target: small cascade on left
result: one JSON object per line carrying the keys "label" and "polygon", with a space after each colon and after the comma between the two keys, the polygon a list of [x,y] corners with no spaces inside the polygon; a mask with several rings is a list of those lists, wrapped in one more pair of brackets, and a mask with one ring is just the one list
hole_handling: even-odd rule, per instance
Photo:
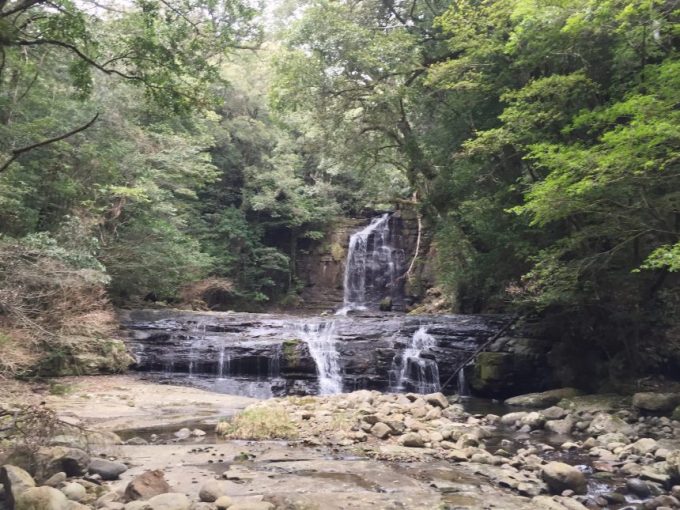
{"label": "small cascade on left", "polygon": [[310,354],[316,365],[318,375],[319,389],[319,394],[333,394],[342,393],[343,388],[341,371],[339,361],[339,353],[337,349],[337,343],[336,326],[334,321],[325,322],[307,323],[300,325],[299,335],[303,341],[307,344]]}
{"label": "small cascade on left", "polygon": [[437,362],[432,355],[431,351],[436,345],[436,339],[429,334],[425,326],[420,326],[413,334],[408,345],[394,361],[391,375],[393,379],[392,392],[412,391],[423,394],[440,391],[441,387]]}

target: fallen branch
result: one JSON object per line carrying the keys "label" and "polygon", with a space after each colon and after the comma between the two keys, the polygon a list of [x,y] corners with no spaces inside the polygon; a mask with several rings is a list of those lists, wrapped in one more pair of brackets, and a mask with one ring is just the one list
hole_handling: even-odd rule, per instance
{"label": "fallen branch", "polygon": [[[398,278],[397,277],[397,281],[408,278],[411,274],[415,265],[417,259],[419,255],[420,248],[422,235],[422,216],[418,210],[416,209],[418,229],[415,252],[407,271]],[[406,203],[417,206],[417,192],[414,192],[412,200]]]}
{"label": "fallen branch", "polygon": [[462,363],[454,370],[450,376],[441,387],[442,391],[464,367],[491,344],[509,329],[513,325],[518,321],[521,315],[517,314],[499,331],[485,342],[477,349]]}
{"label": "fallen branch", "polygon": [[97,113],[89,122],[66,133],[26,146],[16,149],[11,150],[11,156],[0,168],[0,174],[4,171],[21,155],[34,149],[65,139],[89,128],[99,118],[99,113]]}

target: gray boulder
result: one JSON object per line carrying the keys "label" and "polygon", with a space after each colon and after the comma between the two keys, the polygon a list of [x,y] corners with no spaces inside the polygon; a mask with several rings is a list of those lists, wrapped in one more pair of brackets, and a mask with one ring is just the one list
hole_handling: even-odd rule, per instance
{"label": "gray boulder", "polygon": [[112,480],[117,480],[123,472],[127,471],[128,467],[123,463],[106,460],[107,459],[94,458],[90,463],[88,469],[90,473],[97,474],[101,476],[103,480],[111,481]]}
{"label": "gray boulder", "polygon": [[51,487],[44,486],[30,488],[20,494],[15,503],[15,510],[69,510],[69,501],[61,491]]}
{"label": "gray boulder", "polygon": [[578,494],[585,494],[587,489],[587,483],[584,474],[576,468],[565,463],[552,461],[542,467],[542,478],[546,483],[552,494],[560,494],[566,490],[571,490]]}
{"label": "gray boulder", "polygon": [[561,435],[565,435],[569,434],[572,430],[574,425],[574,420],[570,415],[565,418],[560,420],[553,420],[546,422],[545,427],[546,430],[555,434]]}
{"label": "gray boulder", "polygon": [[640,410],[655,413],[672,412],[676,406],[680,405],[680,393],[666,393],[644,392],[634,394],[633,399],[633,406]]}
{"label": "gray boulder", "polygon": [[21,494],[27,490],[36,486],[35,482],[28,472],[14,465],[5,465],[0,470],[0,482],[3,486],[5,490],[5,494],[10,510],[14,507],[16,501]]}
{"label": "gray boulder", "polygon": [[376,422],[372,427],[370,431],[374,436],[380,439],[386,439],[390,434],[392,429],[386,424],[381,422]]}
{"label": "gray boulder", "polygon": [[513,406],[517,406],[539,408],[545,408],[557,404],[560,400],[570,398],[580,395],[582,394],[579,390],[572,388],[562,388],[543,392],[521,395],[505,400],[505,404]]}
{"label": "gray boulder", "polygon": [[61,492],[70,500],[74,501],[79,502],[83,500],[87,497],[87,492],[85,488],[80,484],[75,482],[71,482],[66,484],[61,488]]}
{"label": "gray boulder", "polygon": [[449,405],[448,399],[444,395],[444,394],[440,392],[435,392],[437,393],[428,394],[424,396],[425,401],[433,406],[437,406],[445,410]]}
{"label": "gray boulder", "polygon": [[199,491],[199,501],[211,503],[217,501],[220,497],[228,495],[229,484],[223,481],[217,480],[209,480],[202,485]]}
{"label": "gray boulder", "polygon": [[164,493],[150,498],[146,503],[145,508],[149,508],[151,510],[190,510],[191,503],[185,494],[179,493]]}
{"label": "gray boulder", "polygon": [[622,419],[607,413],[599,413],[594,416],[587,430],[588,434],[595,436],[599,436],[608,433],[620,433],[628,436],[633,435],[634,431],[633,427],[622,420]]}
{"label": "gray boulder", "polygon": [[555,420],[564,418],[567,414],[566,410],[558,406],[554,406],[547,408],[540,412],[545,418],[547,420]]}
{"label": "gray boulder", "polygon": [[420,448],[424,447],[424,442],[423,438],[419,434],[410,432],[400,437],[400,442],[403,446]]}

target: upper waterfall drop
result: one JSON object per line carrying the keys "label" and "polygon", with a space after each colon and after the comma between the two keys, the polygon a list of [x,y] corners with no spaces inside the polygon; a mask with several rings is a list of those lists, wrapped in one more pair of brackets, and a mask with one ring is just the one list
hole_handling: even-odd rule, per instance
{"label": "upper waterfall drop", "polygon": [[403,268],[404,252],[396,246],[397,237],[391,229],[391,213],[386,213],[371,220],[370,224],[350,236],[348,254],[345,269],[343,285],[343,306],[336,314],[345,315],[352,310],[362,310],[377,309],[381,301],[385,298],[393,299],[398,297],[400,286],[398,281]]}

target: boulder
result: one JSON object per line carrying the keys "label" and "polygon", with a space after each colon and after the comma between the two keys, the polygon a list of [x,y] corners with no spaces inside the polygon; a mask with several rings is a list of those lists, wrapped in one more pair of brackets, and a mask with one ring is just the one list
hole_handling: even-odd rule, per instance
{"label": "boulder", "polygon": [[125,495],[128,500],[146,500],[158,495],[170,492],[170,487],[164,477],[163,471],[159,470],[147,471],[135,477],[127,486],[125,490]]}
{"label": "boulder", "polygon": [[680,405],[680,393],[667,393],[645,392],[635,393],[633,397],[633,406],[640,410],[653,413],[661,413],[670,412],[674,410],[676,406]]}
{"label": "boulder", "polygon": [[676,498],[672,496],[668,495],[661,495],[656,497],[643,503],[644,510],[650,510],[673,509],[677,509],[680,505],[680,501]]}
{"label": "boulder", "polygon": [[0,470],[0,482],[4,488],[6,498],[10,509],[14,507],[15,502],[20,495],[27,490],[36,486],[35,482],[28,472],[14,465],[5,465]]}
{"label": "boulder", "polygon": [[124,505],[124,510],[147,510],[148,508],[146,501],[131,501]]}
{"label": "boulder", "polygon": [[631,444],[629,447],[635,454],[640,455],[644,455],[655,452],[659,447],[657,441],[651,438],[642,438],[637,441]]}
{"label": "boulder", "polygon": [[566,410],[558,406],[554,406],[547,408],[540,412],[545,418],[547,420],[555,420],[564,418],[567,414]]}
{"label": "boulder", "polygon": [[268,502],[260,501],[241,501],[234,504],[227,508],[230,510],[274,510],[275,508],[274,504]]}
{"label": "boulder", "polygon": [[223,496],[228,496],[228,483],[218,480],[209,480],[202,485],[199,491],[199,499],[203,502],[214,502]]}
{"label": "boulder", "polygon": [[228,496],[220,496],[214,503],[215,507],[219,510],[225,510],[229,508],[233,505],[233,500]]}
{"label": "boulder", "polygon": [[637,496],[641,498],[648,498],[651,494],[651,490],[648,484],[642,480],[638,478],[631,478],[626,481],[626,487],[628,491]]}
{"label": "boulder", "polygon": [[44,486],[42,487],[33,487],[26,490],[20,494],[15,502],[14,510],[69,510],[69,502],[66,496],[60,491],[51,487]]}
{"label": "boulder", "polygon": [[553,461],[542,467],[542,478],[546,483],[552,494],[560,494],[566,490],[570,490],[577,494],[585,494],[587,489],[587,483],[584,474],[576,468],[565,463]]}
{"label": "boulder", "polygon": [[179,493],[166,493],[157,495],[149,499],[146,503],[145,508],[152,510],[190,510],[191,503],[185,494]]}
{"label": "boulder", "polygon": [[667,456],[666,461],[666,467],[667,473],[671,478],[672,481],[676,483],[680,482],[680,450],[672,450]]}
{"label": "boulder", "polygon": [[509,399],[505,400],[505,404],[515,406],[542,408],[553,406],[563,399],[571,398],[582,394],[579,390],[572,388],[561,388],[538,393],[534,393],[516,396]]}
{"label": "boulder", "polygon": [[61,489],[61,492],[70,500],[74,501],[79,502],[83,500],[87,497],[87,492],[85,488],[80,484],[75,482],[66,483]]}
{"label": "boulder", "polygon": [[566,497],[556,496],[551,497],[549,496],[536,496],[531,501],[536,505],[532,508],[539,508],[543,510],[589,510],[584,505],[574,499]]}
{"label": "boulder", "polygon": [[120,475],[128,469],[126,465],[121,463],[98,458],[94,458],[90,463],[88,469],[90,473],[97,474],[101,476],[103,480],[109,481],[118,479]]}
{"label": "boulder", "polygon": [[587,430],[588,434],[595,436],[599,436],[608,433],[620,433],[628,436],[633,435],[634,431],[632,426],[628,424],[620,418],[607,413],[602,412],[596,414],[590,424]]}
{"label": "boulder", "polygon": [[671,415],[671,419],[675,420],[680,421],[680,405],[674,409],[674,410]]}
{"label": "boulder", "polygon": [[174,433],[175,437],[181,440],[187,439],[192,436],[191,435],[191,430],[188,428],[183,428]]}
{"label": "boulder", "polygon": [[90,455],[82,449],[63,446],[40,447],[35,456],[35,476],[37,480],[44,480],[59,472],[65,472],[67,476],[81,476],[86,473],[87,467],[90,461]]}
{"label": "boulder", "polygon": [[535,411],[526,414],[521,420],[521,424],[529,426],[533,430],[540,429],[545,425],[546,421],[544,417],[541,413]]}
{"label": "boulder", "polygon": [[95,504],[95,508],[99,508],[108,507],[112,504],[121,502],[121,496],[117,491],[112,491],[106,493],[102,495],[96,500]]}
{"label": "boulder", "polygon": [[436,406],[442,409],[446,409],[449,405],[448,399],[444,395],[444,394],[440,392],[429,394],[424,396],[426,402],[433,406]]}
{"label": "boulder", "polygon": [[597,440],[601,445],[607,445],[613,443],[619,443],[626,444],[630,443],[629,437],[623,434],[616,432],[610,432],[599,436]]}
{"label": "boulder", "polygon": [[400,442],[403,446],[408,447],[413,447],[420,448],[424,447],[425,442],[421,436],[416,433],[410,432],[400,437]]}
{"label": "boulder", "polygon": [[390,434],[392,429],[386,424],[381,422],[378,422],[374,424],[370,430],[371,434],[380,439],[386,439]]}
{"label": "boulder", "polygon": [[525,412],[513,412],[503,415],[500,419],[500,423],[505,426],[512,426],[521,421],[529,413]]}
{"label": "boulder", "polygon": [[60,472],[53,475],[42,484],[53,487],[57,487],[67,480],[67,476],[65,472]]}
{"label": "boulder", "polygon": [[550,432],[560,435],[565,435],[569,434],[572,430],[574,425],[574,420],[570,415],[565,418],[560,420],[552,420],[545,423],[545,429]]}

